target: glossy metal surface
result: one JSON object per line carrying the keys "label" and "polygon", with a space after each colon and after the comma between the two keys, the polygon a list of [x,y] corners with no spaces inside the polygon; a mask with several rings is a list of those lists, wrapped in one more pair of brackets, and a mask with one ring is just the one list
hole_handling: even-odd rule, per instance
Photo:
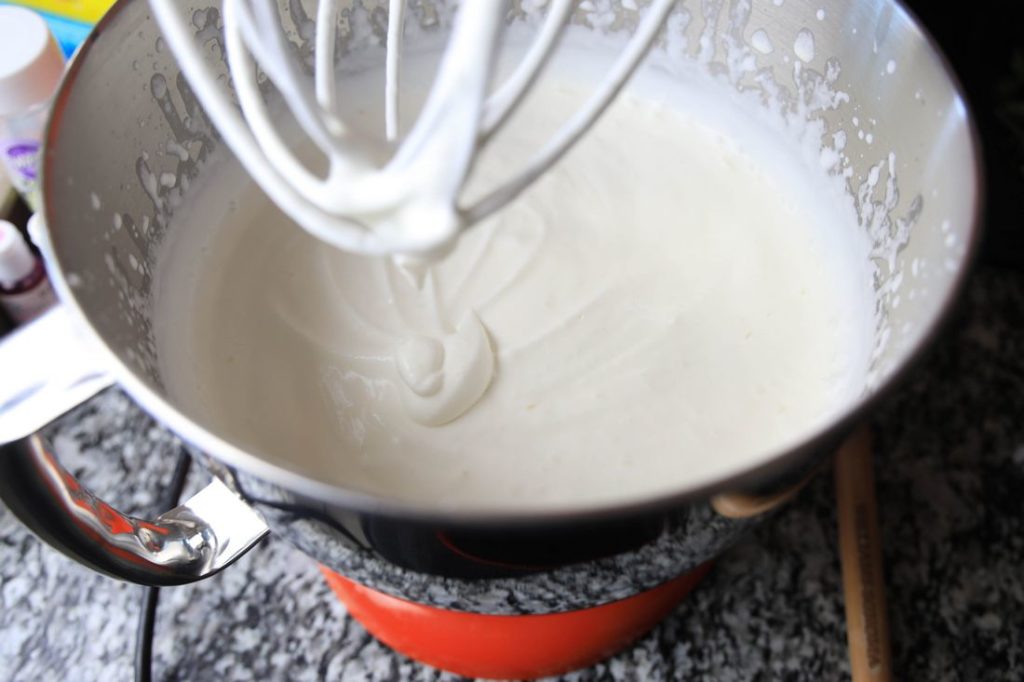
{"label": "glossy metal surface", "polygon": [[178,585],[209,577],[230,564],[266,535],[268,528],[259,516],[217,478],[186,502],[150,521],[124,515],[89,492],[61,465],[40,436],[32,436],[15,442],[0,445],[0,498],[34,532],[57,549],[98,571],[117,578],[147,585]]}
{"label": "glossy metal surface", "polygon": [[34,532],[65,553],[108,575],[148,585],[182,584],[210,576],[231,563],[269,532],[261,518],[218,479],[187,501],[150,522],[124,515],[88,491],[61,465],[42,437],[33,433],[112,383],[109,376],[102,368],[104,359],[90,340],[78,331],[66,309],[58,307],[0,342],[0,376],[3,380],[0,398],[0,498]]}

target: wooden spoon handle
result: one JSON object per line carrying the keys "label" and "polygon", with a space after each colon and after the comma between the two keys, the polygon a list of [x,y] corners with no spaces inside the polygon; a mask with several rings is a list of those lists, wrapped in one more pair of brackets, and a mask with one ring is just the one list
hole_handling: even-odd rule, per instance
{"label": "wooden spoon handle", "polygon": [[872,461],[872,440],[869,427],[861,426],[844,444],[836,455],[835,476],[839,534],[849,653],[853,682],[892,682],[891,655],[886,607],[882,550],[878,519]]}

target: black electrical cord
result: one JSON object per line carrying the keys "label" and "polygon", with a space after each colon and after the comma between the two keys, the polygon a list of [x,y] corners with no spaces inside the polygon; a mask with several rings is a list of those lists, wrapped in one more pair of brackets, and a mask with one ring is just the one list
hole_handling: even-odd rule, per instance
{"label": "black electrical cord", "polygon": [[[143,601],[136,638],[135,663],[135,682],[150,682],[152,678],[152,650],[156,612],[159,599],[159,587],[145,587]],[[166,494],[160,499],[160,510],[165,511],[178,505],[191,465],[191,458],[185,450],[181,448]]]}
{"label": "black electrical cord", "polygon": [[159,598],[159,587],[143,587],[144,597],[136,638],[135,661],[135,682],[151,682],[152,676],[152,670],[151,666],[155,616]]}

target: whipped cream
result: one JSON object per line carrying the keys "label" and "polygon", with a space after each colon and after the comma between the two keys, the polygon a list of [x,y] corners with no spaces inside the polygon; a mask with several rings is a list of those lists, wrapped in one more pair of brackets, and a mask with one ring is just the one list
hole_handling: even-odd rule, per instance
{"label": "whipped cream", "polygon": [[[507,208],[464,233],[451,253],[430,265],[354,255],[333,249],[290,223],[232,161],[222,161],[174,218],[157,270],[154,328],[163,380],[175,401],[195,420],[260,455],[308,475],[352,488],[436,506],[489,509],[549,508],[621,501],[682,489],[737,472],[817,428],[863,389],[871,340],[871,295],[865,249],[853,218],[837,208],[817,169],[807,169],[781,136],[744,112],[715,87],[648,69],[565,158]],[[492,186],[521,165],[589,94],[601,70],[587,70],[588,56],[568,49],[478,161],[469,191]],[[342,85],[350,119],[384,137],[380,71],[348,76]],[[403,65],[403,109],[418,107],[430,78],[432,61],[421,54]]]}

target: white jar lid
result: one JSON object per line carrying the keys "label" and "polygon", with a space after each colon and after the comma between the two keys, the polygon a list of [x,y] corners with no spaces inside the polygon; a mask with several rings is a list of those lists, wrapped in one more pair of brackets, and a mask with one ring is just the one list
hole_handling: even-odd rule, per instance
{"label": "white jar lid", "polygon": [[49,99],[56,89],[64,70],[64,60],[63,53],[44,20],[36,13],[21,7],[0,4],[0,116],[12,114],[26,109]]}
{"label": "white jar lid", "polygon": [[0,285],[12,286],[32,273],[36,265],[36,260],[28,245],[16,226],[5,220],[0,220]]}

